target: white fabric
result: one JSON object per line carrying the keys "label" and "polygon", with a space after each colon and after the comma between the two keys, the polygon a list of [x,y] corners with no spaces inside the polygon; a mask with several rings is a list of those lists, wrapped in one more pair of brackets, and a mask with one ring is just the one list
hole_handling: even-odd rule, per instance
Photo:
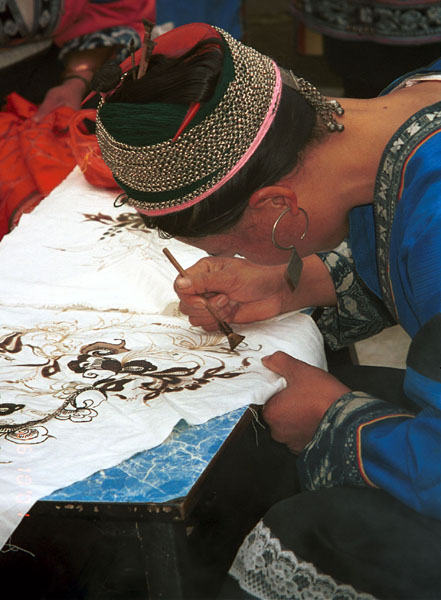
{"label": "white fabric", "polygon": [[406,79],[396,86],[396,89],[400,89],[406,87],[411,87],[416,84],[423,83],[429,81],[441,81],[441,75],[438,73],[431,73],[429,74],[412,76]]}
{"label": "white fabric", "polygon": [[145,230],[138,215],[130,207],[113,208],[114,193],[91,188],[77,169],[29,215],[23,215],[19,226],[0,243],[0,542],[0,548],[32,505],[41,497],[161,443],[181,418],[193,425],[251,403],[261,404],[286,385],[283,379],[262,367],[261,357],[281,349],[309,363],[326,368],[321,335],[311,318],[298,312],[250,326],[234,327],[247,338],[233,353],[222,333],[207,333],[191,326],[180,313],[172,282],[177,275],[161,251],[167,245],[185,268],[204,254],[174,240],[160,240],[155,233]]}

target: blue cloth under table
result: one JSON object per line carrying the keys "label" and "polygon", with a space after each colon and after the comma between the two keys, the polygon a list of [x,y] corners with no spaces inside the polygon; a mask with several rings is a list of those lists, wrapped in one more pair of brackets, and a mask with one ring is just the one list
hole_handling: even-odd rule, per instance
{"label": "blue cloth under table", "polygon": [[138,502],[161,503],[186,496],[207,467],[247,409],[243,408],[212,419],[201,425],[190,426],[184,420],[178,423],[169,437],[159,446],[137,454],[113,468],[100,471],[85,479],[55,492],[43,499],[50,501],[83,502]]}
{"label": "blue cloth under table", "polygon": [[100,471],[84,480],[57,491],[36,503],[11,537],[10,543],[17,549],[0,556],[0,566],[5,585],[15,582],[24,571],[30,576],[22,583],[34,598],[117,600],[203,598],[215,597],[242,539],[274,502],[297,491],[294,466],[295,458],[284,446],[273,441],[261,418],[258,423],[254,417],[255,411],[242,408],[196,426],[190,426],[181,421],[163,444],[134,456],[113,468]]}

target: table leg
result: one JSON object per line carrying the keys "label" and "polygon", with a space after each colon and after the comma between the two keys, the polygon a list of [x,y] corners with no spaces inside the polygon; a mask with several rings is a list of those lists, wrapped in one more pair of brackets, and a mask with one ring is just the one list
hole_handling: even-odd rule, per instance
{"label": "table leg", "polygon": [[184,523],[180,523],[153,521],[139,521],[137,525],[141,546],[144,552],[149,594],[149,600],[165,599],[178,600],[192,596],[188,576],[189,570],[187,544],[187,538]]}

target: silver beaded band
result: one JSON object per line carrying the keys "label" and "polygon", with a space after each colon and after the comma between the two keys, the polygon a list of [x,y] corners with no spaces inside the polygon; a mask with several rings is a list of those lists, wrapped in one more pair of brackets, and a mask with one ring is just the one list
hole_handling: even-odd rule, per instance
{"label": "silver beaded band", "polygon": [[178,190],[208,176],[208,181],[190,193],[165,202],[152,202],[138,201],[129,197],[128,203],[138,208],[159,209],[179,205],[211,188],[226,175],[245,153],[254,140],[269,110],[276,81],[276,65],[271,59],[237,41],[226,32],[218,30],[229,46],[234,66],[234,77],[217,107],[201,122],[185,132],[173,143],[171,139],[153,145],[143,146],[133,146],[119,142],[107,131],[100,117],[100,106],[97,111],[96,132],[103,157],[117,179],[134,190],[151,193]]}
{"label": "silver beaded band", "polygon": [[344,110],[338,101],[334,100],[327,100],[314,85],[302,78],[295,76],[291,70],[284,69],[280,69],[283,83],[290,86],[303,96],[312,107],[324,123],[329,132],[342,132],[344,129],[344,125],[338,122],[334,117],[333,112],[338,116],[344,115]]}

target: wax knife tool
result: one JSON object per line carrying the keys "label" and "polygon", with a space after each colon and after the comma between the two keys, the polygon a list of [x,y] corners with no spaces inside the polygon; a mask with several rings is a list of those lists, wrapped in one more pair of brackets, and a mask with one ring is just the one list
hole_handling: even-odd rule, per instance
{"label": "wax knife tool", "polygon": [[[206,308],[215,319],[217,323],[219,328],[226,336],[228,340],[229,344],[231,350],[234,350],[246,337],[236,333],[232,329],[229,324],[224,321],[220,320],[214,311],[207,302]],[[186,272],[167,248],[163,248],[163,252],[168,259],[176,269],[180,275],[184,277],[188,276]],[[204,297],[203,295],[200,296]]]}

